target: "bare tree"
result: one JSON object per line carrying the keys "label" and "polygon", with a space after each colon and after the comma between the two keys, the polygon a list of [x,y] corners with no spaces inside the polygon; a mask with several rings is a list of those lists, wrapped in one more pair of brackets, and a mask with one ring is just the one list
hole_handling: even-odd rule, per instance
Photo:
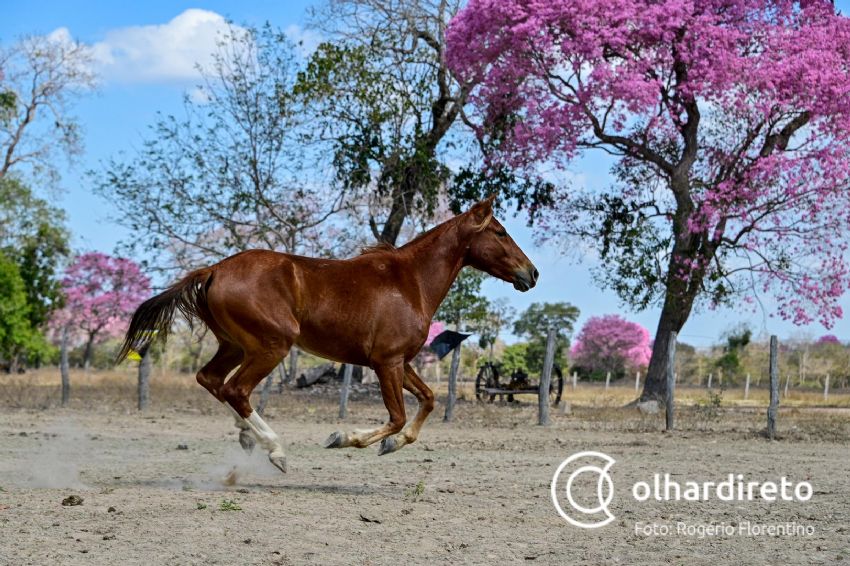
{"label": "bare tree", "polygon": [[43,177],[52,183],[58,180],[57,156],[62,153],[71,160],[82,152],[79,124],[71,112],[72,105],[80,96],[94,91],[96,79],[92,69],[90,49],[62,34],[27,37],[8,47],[0,49],[0,142],[0,178],[17,169],[26,169],[36,177]]}
{"label": "bare tree", "polygon": [[231,25],[228,33],[221,37],[210,68],[199,68],[203,82],[185,97],[185,117],[161,116],[139,151],[128,159],[114,158],[101,173],[93,173],[97,190],[115,203],[122,213],[116,220],[130,226],[134,238],[125,244],[129,251],[152,253],[155,268],[183,270],[256,246],[284,251],[324,255],[345,251],[353,241],[339,213],[345,209],[345,192],[329,188],[327,180],[322,178],[321,156],[310,153],[300,142],[304,115],[289,95],[298,69],[292,45],[282,33],[268,26],[258,30]]}

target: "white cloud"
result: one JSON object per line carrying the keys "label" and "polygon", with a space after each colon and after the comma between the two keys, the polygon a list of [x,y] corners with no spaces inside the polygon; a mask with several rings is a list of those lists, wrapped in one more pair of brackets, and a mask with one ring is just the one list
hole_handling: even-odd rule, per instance
{"label": "white cloud", "polygon": [[309,57],[323,40],[322,35],[313,30],[305,29],[296,24],[290,24],[284,31],[285,35],[294,43],[299,54],[305,58]]}
{"label": "white cloud", "polygon": [[[146,82],[190,81],[199,78],[196,65],[209,65],[218,42],[229,29],[229,25],[224,17],[214,12],[200,9],[187,9],[165,24],[157,25],[133,26],[109,30],[103,40],[92,45],[92,51],[99,75],[107,82],[141,83]],[[52,33],[63,33],[61,28]]]}

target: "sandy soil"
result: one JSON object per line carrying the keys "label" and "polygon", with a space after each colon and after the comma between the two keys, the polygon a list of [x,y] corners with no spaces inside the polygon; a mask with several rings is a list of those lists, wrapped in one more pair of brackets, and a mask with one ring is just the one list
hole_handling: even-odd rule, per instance
{"label": "sandy soil", "polygon": [[[289,474],[281,475],[260,456],[248,458],[240,452],[231,418],[204,393],[188,389],[177,394],[154,390],[155,408],[139,415],[127,400],[99,407],[94,395],[65,410],[3,409],[0,419],[0,564],[497,564],[510,563],[561,564],[832,564],[850,560],[850,490],[848,479],[850,418],[843,409],[828,413],[791,410],[780,415],[781,441],[771,443],[759,436],[763,412],[687,412],[679,418],[680,432],[661,434],[662,418],[628,410],[576,408],[567,415],[555,410],[552,427],[536,427],[536,407],[460,404],[455,424],[440,423],[443,408],[440,404],[418,443],[381,458],[372,449],[325,450],[319,445],[332,430],[376,426],[386,415],[375,397],[354,396],[346,423],[337,423],[334,398],[290,391],[273,397],[267,413],[269,423],[284,437],[289,457]],[[580,450],[600,450],[615,458],[613,512],[618,519],[602,529],[581,530],[558,517],[548,495],[552,475],[561,460]],[[636,502],[629,493],[632,483],[669,471],[677,479],[714,480],[734,471],[763,482],[785,476],[812,483],[815,493],[810,502]],[[677,521],[726,524],[795,522],[815,527],[812,536],[645,536],[635,533],[636,522],[674,525]],[[218,480],[235,464],[242,474],[238,484],[227,488]],[[73,494],[84,498],[80,506],[62,506],[63,499]]]}

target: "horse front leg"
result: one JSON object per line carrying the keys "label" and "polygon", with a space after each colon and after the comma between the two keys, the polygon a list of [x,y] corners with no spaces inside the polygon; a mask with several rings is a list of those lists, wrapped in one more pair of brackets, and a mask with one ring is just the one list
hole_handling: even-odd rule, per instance
{"label": "horse front leg", "polygon": [[347,433],[342,431],[333,432],[324,443],[324,448],[338,448],[351,447],[364,448],[400,431],[404,426],[406,418],[402,387],[405,373],[403,361],[395,363],[372,366],[378,377],[383,400],[389,413],[389,421],[381,427],[371,430],[359,430]]}
{"label": "horse front leg", "polygon": [[422,426],[434,407],[434,396],[432,391],[421,379],[410,364],[405,364],[405,370],[403,387],[415,395],[419,403],[419,409],[413,420],[403,428],[401,432],[393,436],[389,436],[384,439],[378,455],[388,454],[416,441]]}

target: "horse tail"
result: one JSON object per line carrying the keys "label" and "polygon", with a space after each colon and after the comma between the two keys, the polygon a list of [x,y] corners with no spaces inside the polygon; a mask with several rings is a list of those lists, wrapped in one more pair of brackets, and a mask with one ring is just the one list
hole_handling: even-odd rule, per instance
{"label": "horse tail", "polygon": [[206,294],[212,273],[212,268],[204,268],[192,272],[163,292],[143,302],[135,311],[126,334],[122,347],[117,356],[116,363],[122,362],[133,349],[143,353],[156,340],[165,341],[177,309],[191,325],[194,317],[205,319],[208,312]]}

